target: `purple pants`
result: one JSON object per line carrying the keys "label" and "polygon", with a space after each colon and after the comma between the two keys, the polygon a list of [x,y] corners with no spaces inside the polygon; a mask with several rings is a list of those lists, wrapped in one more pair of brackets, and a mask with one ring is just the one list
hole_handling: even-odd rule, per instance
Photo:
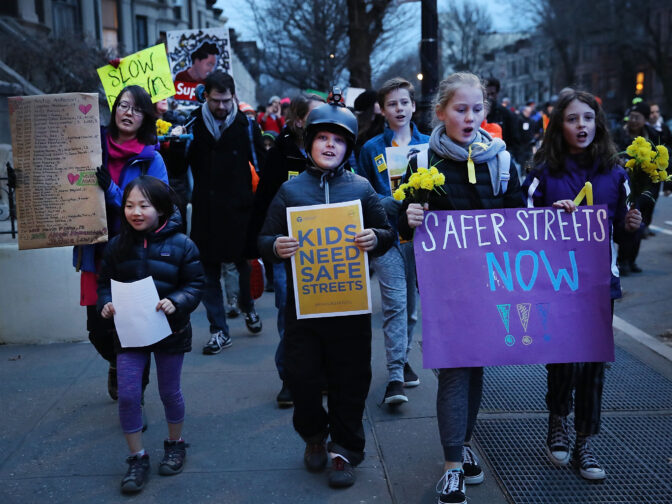
{"label": "purple pants", "polygon": [[[151,352],[141,351],[125,351],[117,355],[118,402],[120,422],[125,435],[142,431],[142,412],[141,408],[142,390],[142,377],[143,371],[151,356]],[[181,371],[184,357],[183,353],[173,354],[158,352],[154,352],[155,361],[157,370],[157,379],[160,396],[163,403],[167,422],[174,424],[180,423],[184,420],[185,412],[184,399],[181,390],[180,383]]]}

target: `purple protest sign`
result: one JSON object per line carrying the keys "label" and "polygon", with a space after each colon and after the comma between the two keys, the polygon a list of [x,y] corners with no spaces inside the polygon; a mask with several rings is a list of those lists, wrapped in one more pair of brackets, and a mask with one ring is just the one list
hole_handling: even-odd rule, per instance
{"label": "purple protest sign", "polygon": [[423,225],[415,231],[414,244],[418,282],[422,306],[424,368],[441,368],[571,362],[614,361],[614,352],[610,305],[610,237],[606,206],[579,207],[572,215],[560,209],[536,208],[461,211],[427,211]]}

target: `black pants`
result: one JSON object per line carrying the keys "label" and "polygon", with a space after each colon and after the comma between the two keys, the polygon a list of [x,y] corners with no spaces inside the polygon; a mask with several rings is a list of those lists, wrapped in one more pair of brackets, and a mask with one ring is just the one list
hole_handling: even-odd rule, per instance
{"label": "black pants", "polygon": [[[354,467],[363,460],[365,441],[362,419],[371,379],[371,315],[360,315],[297,320],[292,296],[288,301],[286,315],[286,327],[284,336],[286,377],[294,402],[293,422],[295,429],[306,442],[319,442],[331,436],[328,451],[344,455]],[[322,406],[322,392],[325,376],[328,388],[328,412]]]}
{"label": "black pants", "polygon": [[[97,310],[97,306],[86,306],[87,310],[87,330],[89,333],[89,339],[97,351],[112,367],[116,368],[116,361],[117,353],[115,345],[115,328],[113,320],[103,318]],[[142,380],[143,393],[149,381],[149,376],[151,364],[151,360],[149,360],[144,370]]]}
{"label": "black pants", "polygon": [[[573,363],[551,364],[546,365],[547,371],[547,386],[546,403],[550,413],[561,416],[566,416],[572,411],[572,392],[574,392],[575,426],[576,432],[585,435],[594,435],[599,433],[601,418],[601,408],[605,366],[604,362],[587,362],[583,363]],[[613,316],[614,302],[612,298],[611,304],[612,320]]]}
{"label": "black pants", "polygon": [[116,353],[114,343],[114,332],[115,328],[112,319],[104,319],[97,310],[96,306],[87,306],[87,330],[89,334],[89,339],[100,355],[112,365],[116,366]]}

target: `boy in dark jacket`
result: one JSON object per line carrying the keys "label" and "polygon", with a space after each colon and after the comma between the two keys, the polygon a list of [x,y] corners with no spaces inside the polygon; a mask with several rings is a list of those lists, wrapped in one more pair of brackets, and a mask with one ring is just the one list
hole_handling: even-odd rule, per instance
{"label": "boy in dark jacket", "polygon": [[[285,335],[284,334],[286,379],[294,400],[294,427],[306,442],[304,462],[309,471],[319,471],[326,466],[328,450],[332,458],[332,469],[329,475],[329,484],[333,487],[348,487],[356,481],[353,468],[363,460],[365,441],[362,418],[371,378],[371,314],[297,319],[293,283],[288,281]],[[290,259],[299,249],[298,240],[288,236],[286,208],[360,200],[362,206],[364,229],[355,235],[354,244],[361,250],[376,255],[384,254],[394,241],[394,235],[377,196],[369,182],[345,168],[356,138],[357,126],[355,116],[340,105],[340,93],[334,92],[331,102],[311,111],[306,121],[305,142],[306,152],[311,163],[307,170],[281,186],[270,206],[258,242],[262,257],[284,260],[288,279],[292,275]],[[325,375],[328,386],[328,412],[323,409],[321,391]],[[325,441],[330,435],[332,440],[326,448]]]}

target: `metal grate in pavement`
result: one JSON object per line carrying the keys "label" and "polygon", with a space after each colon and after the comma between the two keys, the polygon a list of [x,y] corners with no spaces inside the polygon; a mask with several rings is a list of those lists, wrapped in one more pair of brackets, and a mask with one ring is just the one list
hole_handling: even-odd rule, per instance
{"label": "metal grate in pavement", "polygon": [[518,504],[599,504],[668,503],[672,501],[672,435],[672,416],[630,417],[603,417],[601,434],[594,438],[593,447],[607,474],[606,480],[599,482],[590,482],[582,479],[571,465],[567,467],[556,467],[547,460],[544,449],[547,425],[547,420],[542,418],[531,418],[478,421],[475,436],[483,453],[512,501]]}
{"label": "metal grate in pavement", "polygon": [[[672,410],[672,382],[650,368],[620,348],[616,347],[616,360],[605,372],[605,384],[603,394],[603,411]],[[481,412],[546,412],[545,398],[546,388],[546,371],[544,365],[506,366],[485,368],[483,397],[481,407]]]}

